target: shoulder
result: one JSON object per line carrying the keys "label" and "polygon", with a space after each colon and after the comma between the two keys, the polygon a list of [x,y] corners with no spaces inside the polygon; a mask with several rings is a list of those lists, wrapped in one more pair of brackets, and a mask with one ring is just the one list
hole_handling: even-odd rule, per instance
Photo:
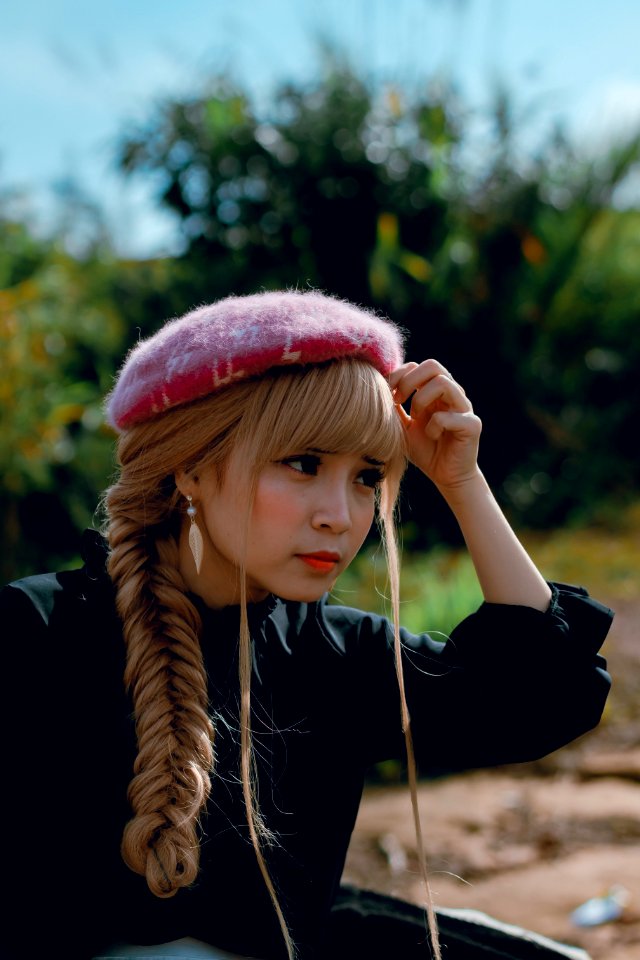
{"label": "shoulder", "polygon": [[13,626],[21,630],[29,629],[31,636],[34,629],[53,629],[63,621],[85,621],[87,615],[100,619],[113,607],[113,587],[105,569],[106,549],[99,534],[95,531],[86,531],[83,537],[83,553],[84,565],[76,569],[39,574],[16,580],[4,586],[0,592],[0,620],[5,628]]}
{"label": "shoulder", "polygon": [[294,603],[282,604],[281,615],[295,634],[308,643],[314,640],[338,655],[345,656],[356,655],[364,644],[370,654],[377,638],[385,649],[393,638],[393,627],[384,617],[355,608],[330,603],[328,595],[324,595],[318,602],[306,604]]}
{"label": "shoulder", "polygon": [[81,570],[56,573],[48,573],[31,576],[14,581],[3,587],[0,596],[0,605],[3,615],[11,614],[24,615],[30,610],[32,614],[41,619],[44,623],[48,623],[55,605],[57,597],[63,593],[76,592],[73,588],[74,581],[78,588]]}
{"label": "shoulder", "polygon": [[347,653],[358,654],[362,651],[369,657],[374,656],[376,651],[384,653],[393,646],[394,630],[393,624],[385,617],[379,614],[352,607],[330,603],[325,600],[319,606],[319,618],[327,635],[336,643],[341,644]]}
{"label": "shoulder", "polygon": [[[350,657],[362,655],[371,661],[378,653],[385,659],[394,645],[394,625],[388,618],[381,614],[352,607],[331,603],[326,593],[319,601],[310,604],[280,601],[272,615],[281,631],[286,630],[294,642],[298,638],[307,642],[315,640],[339,655]],[[432,638],[428,633],[414,634],[401,627],[399,632],[403,649],[439,654],[445,645],[441,640]]]}
{"label": "shoulder", "polygon": [[6,675],[17,677],[6,709],[24,710],[23,697],[28,686],[30,699],[48,710],[58,723],[65,717],[71,723],[79,710],[95,710],[116,701],[121,694],[125,652],[121,626],[115,607],[113,586],[103,566],[101,574],[85,560],[84,566],[77,569],[32,576],[9,583],[0,592],[0,623],[2,631],[2,657]]}

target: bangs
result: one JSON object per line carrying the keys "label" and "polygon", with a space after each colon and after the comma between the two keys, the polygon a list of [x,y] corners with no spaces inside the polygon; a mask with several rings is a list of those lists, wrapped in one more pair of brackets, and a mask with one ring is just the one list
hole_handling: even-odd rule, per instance
{"label": "bangs", "polygon": [[404,433],[395,409],[390,389],[384,377],[369,363],[357,360],[343,360],[302,370],[282,372],[258,382],[252,415],[245,417],[242,432],[255,466],[293,454],[313,449],[336,453],[357,453],[396,467],[404,466],[405,454]]}

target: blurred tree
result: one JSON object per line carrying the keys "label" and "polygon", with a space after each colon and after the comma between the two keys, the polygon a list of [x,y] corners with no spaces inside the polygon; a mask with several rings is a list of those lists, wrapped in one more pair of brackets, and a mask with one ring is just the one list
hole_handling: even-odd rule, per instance
{"label": "blurred tree", "polygon": [[[462,354],[468,356],[470,386],[491,432],[483,445],[506,502],[530,525],[549,526],[594,515],[601,501],[617,502],[635,496],[640,473],[637,458],[629,457],[628,431],[640,398],[635,371],[640,344],[637,334],[640,298],[633,267],[640,243],[640,220],[636,211],[616,211],[612,201],[617,187],[639,167],[640,138],[635,137],[592,162],[581,161],[560,135],[523,174],[516,164],[495,168],[466,201],[459,221],[470,256],[454,284],[458,295],[458,319],[463,328]],[[481,360],[481,378],[490,373],[484,388],[473,371]]]}
{"label": "blurred tree", "polygon": [[[588,509],[609,490],[608,478],[619,474],[612,451],[602,444],[597,465],[588,452],[602,417],[597,386],[604,376],[620,387],[629,356],[621,355],[617,377],[594,368],[593,344],[608,356],[635,329],[637,297],[610,244],[598,244],[605,212],[614,233],[624,217],[611,211],[612,192],[639,160],[638,140],[611,154],[606,164],[580,162],[563,136],[555,136],[526,164],[519,155],[517,126],[506,93],[498,92],[493,111],[493,139],[474,143],[471,123],[449,89],[422,89],[411,95],[397,89],[368,85],[334,60],[317,83],[304,88],[288,85],[279,90],[269,117],[257,117],[246,94],[225,80],[215,81],[200,97],[162,103],[145,125],[128,131],[121,144],[120,164],[128,174],[153,175],[162,185],[158,200],[176,214],[185,246],[178,267],[186,303],[281,286],[315,286],[389,313],[409,331],[408,354],[415,358],[438,355],[466,387],[485,422],[482,461],[492,483],[519,521],[544,525]],[[403,517],[421,530],[420,546],[457,532],[437,499],[408,481]],[[607,323],[601,300],[621,293],[629,307],[616,310],[618,333]],[[617,490],[631,492],[639,480],[637,467],[626,467]],[[599,247],[599,292],[583,283],[593,272],[593,244]],[[634,391],[617,405],[616,421],[628,425]],[[617,242],[628,244],[638,222],[632,218]],[[575,470],[585,479],[577,497]]]}
{"label": "blurred tree", "polygon": [[[160,200],[178,216],[184,244],[184,278],[192,299],[208,299],[230,291],[240,293],[286,285],[318,285],[359,302],[370,300],[370,269],[379,229],[379,213],[387,207],[412,223],[413,233],[429,245],[443,241],[446,204],[424,181],[428,167],[413,119],[402,119],[399,98],[392,92],[378,105],[369,90],[349,70],[334,68],[322,83],[309,90],[286,86],[278,93],[273,117],[265,121],[256,117],[246,96],[221,79],[203,96],[188,101],[164,103],[146,126],[129,132],[122,145],[120,159],[124,171],[160,176]],[[405,266],[424,276],[425,264],[406,260]]]}
{"label": "blurred tree", "polygon": [[[408,357],[439,356],[465,386],[485,423],[481,462],[500,498],[519,523],[546,526],[597,515],[607,503],[609,521],[620,503],[637,493],[640,469],[634,438],[640,386],[638,377],[640,294],[636,279],[640,239],[640,212],[615,210],[616,190],[640,164],[637,138],[587,164],[559,134],[543,145],[536,159],[522,160],[518,125],[503,94],[495,101],[493,138],[473,139],[473,123],[449,89],[423,88],[413,93],[366,83],[335,61],[314,85],[282,87],[268,116],[259,116],[242,90],[221,78],[199,96],[162,103],[143,126],[129,130],[120,141],[119,162],[127,175],[152,176],[160,185],[159,202],[175,214],[184,250],[175,260],[118,261],[95,209],[69,183],[60,187],[66,215],[54,237],[45,240],[0,205],[0,347],[4,364],[0,393],[0,524],[4,578],[69,561],[77,550],[77,532],[91,517],[112,469],[112,437],[102,423],[101,402],[129,345],[196,303],[265,288],[314,286],[383,311],[408,330]],[[406,542],[424,547],[442,539],[456,540],[458,532],[438,496],[409,477],[402,507]]]}
{"label": "blurred tree", "polygon": [[185,304],[275,287],[318,287],[358,303],[376,305],[416,332],[408,321],[417,293],[432,277],[431,260],[445,244],[449,229],[449,193],[454,177],[451,155],[459,136],[455,118],[439,98],[428,96],[409,108],[395,88],[375,93],[347,68],[333,62],[321,82],[307,88],[284,86],[275,97],[273,115],[266,120],[255,115],[247,96],[221,78],[202,97],[163,103],[144,126],[129,130],[121,144],[120,163],[126,173],[149,176],[160,183],[159,201],[175,213],[182,232],[184,251],[175,267]]}
{"label": "blurred tree", "polygon": [[0,381],[0,532],[0,575],[3,581],[34,570],[53,569],[77,556],[80,530],[92,521],[100,492],[109,481],[113,468],[113,435],[103,422],[102,402],[129,341],[131,324],[144,314],[147,327],[154,298],[162,295],[170,265],[118,263],[100,230],[81,254],[70,255],[64,248],[66,230],[52,239],[36,239],[28,226],[0,216],[0,351],[3,375]]}

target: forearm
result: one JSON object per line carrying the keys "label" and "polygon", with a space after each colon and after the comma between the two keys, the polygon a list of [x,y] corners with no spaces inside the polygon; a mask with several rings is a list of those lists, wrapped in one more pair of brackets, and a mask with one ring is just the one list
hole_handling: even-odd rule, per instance
{"label": "forearm", "polygon": [[511,528],[482,474],[479,470],[472,479],[452,488],[439,488],[455,516],[462,532],[475,568],[484,597],[487,602],[524,605],[543,611],[548,608],[551,594],[549,587]]}
{"label": "forearm", "polygon": [[[420,364],[410,361],[400,366],[389,378],[398,414],[405,430],[409,458],[440,491],[455,515],[470,552],[485,599],[491,603],[521,605],[544,611],[548,608],[551,596],[550,589],[509,526],[477,465],[477,458],[481,425],[464,390],[438,361],[429,358]],[[410,399],[409,413],[401,406]]]}

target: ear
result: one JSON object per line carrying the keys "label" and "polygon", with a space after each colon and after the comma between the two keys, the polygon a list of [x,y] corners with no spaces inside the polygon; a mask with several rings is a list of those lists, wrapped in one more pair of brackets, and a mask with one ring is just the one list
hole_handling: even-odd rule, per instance
{"label": "ear", "polygon": [[181,469],[175,472],[174,478],[176,487],[183,497],[190,497],[196,498],[199,491],[199,481],[197,475]]}

